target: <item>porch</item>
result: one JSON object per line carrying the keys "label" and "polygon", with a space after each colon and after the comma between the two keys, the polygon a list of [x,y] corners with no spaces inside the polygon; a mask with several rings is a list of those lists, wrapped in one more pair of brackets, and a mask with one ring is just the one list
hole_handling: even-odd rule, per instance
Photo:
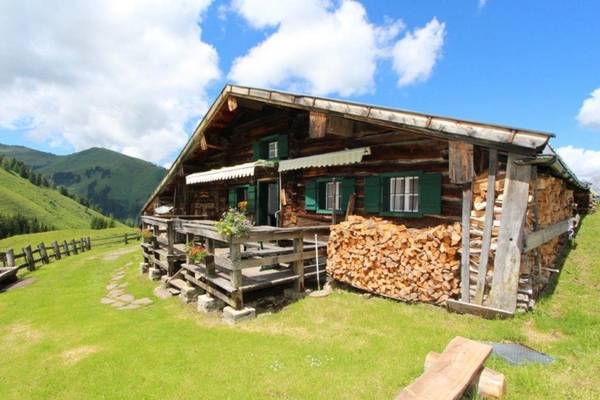
{"label": "porch", "polygon": [[[206,293],[236,309],[241,309],[251,293],[253,298],[261,298],[261,293],[273,288],[283,289],[288,286],[298,293],[304,292],[305,282],[320,279],[324,284],[326,276],[327,239],[330,226],[317,226],[286,228],[279,228],[268,226],[256,226],[251,228],[247,235],[237,238],[232,238],[221,235],[215,228],[216,221],[200,219],[190,216],[178,216],[164,217],[142,216],[141,220],[143,228],[151,230],[154,235],[142,244],[144,260],[150,269],[150,275],[155,279],[161,279],[173,293],[191,288],[196,289],[198,293]],[[207,250],[208,254],[202,263],[192,263],[186,253],[186,246],[193,243],[202,244]]]}

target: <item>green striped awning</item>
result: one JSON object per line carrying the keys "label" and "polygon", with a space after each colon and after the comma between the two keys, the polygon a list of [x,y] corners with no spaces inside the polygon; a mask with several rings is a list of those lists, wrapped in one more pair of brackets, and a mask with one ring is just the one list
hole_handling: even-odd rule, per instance
{"label": "green striped awning", "polygon": [[298,158],[280,161],[279,164],[279,172],[315,167],[322,167],[353,164],[361,162],[364,155],[370,155],[371,151],[369,147],[358,148],[333,152]]}

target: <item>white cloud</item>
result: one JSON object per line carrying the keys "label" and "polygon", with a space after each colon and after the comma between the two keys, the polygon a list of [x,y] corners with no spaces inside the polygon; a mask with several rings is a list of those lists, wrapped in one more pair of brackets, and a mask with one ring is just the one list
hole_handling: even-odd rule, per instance
{"label": "white cloud", "polygon": [[[275,29],[266,39],[235,60],[229,74],[231,79],[242,84],[265,87],[282,86],[289,89],[321,94],[337,94],[348,96],[372,91],[374,87],[374,77],[380,60],[390,58],[393,41],[404,27],[403,21],[387,19],[384,24],[377,25],[370,22],[364,7],[356,1],[345,0],[340,3],[323,0],[233,0],[231,7],[255,29]],[[426,37],[407,50],[415,52],[417,46],[425,46],[424,56],[430,58],[430,47]],[[415,79],[426,80],[425,76],[420,73]],[[443,42],[443,32],[442,43],[436,43],[435,47],[438,52]],[[433,58],[429,63],[434,63],[437,57]],[[432,37],[439,42],[438,35]],[[443,25],[436,21],[443,31]],[[419,58],[417,54],[411,58]]]}
{"label": "white cloud", "polygon": [[561,157],[580,179],[587,180],[600,177],[600,151],[590,150],[569,145],[567,146],[561,147],[556,150]]}
{"label": "white cloud", "polygon": [[167,0],[135,1],[110,0],[101,2],[91,0],[75,2],[49,1],[31,3],[15,0],[0,2],[0,94],[0,126],[11,129],[22,127],[25,120],[29,137],[55,144],[71,144],[77,151],[94,146],[102,146],[159,163],[167,159],[171,153],[186,142],[185,123],[204,112],[207,108],[206,89],[208,84],[219,77],[217,52],[213,47],[201,41],[200,15],[210,5],[210,0],[186,0],[175,2]]}
{"label": "white cloud", "polygon": [[481,9],[485,7],[488,1],[489,0],[478,0],[478,8]]}
{"label": "white cloud", "polygon": [[441,53],[445,37],[445,24],[440,22],[435,17],[423,27],[415,30],[406,34],[406,36],[397,42],[392,51],[393,57],[393,65],[395,70],[399,76],[398,83],[399,86],[404,86],[429,79],[434,66],[441,56]]}
{"label": "white cloud", "polygon": [[585,100],[584,101],[577,116],[577,120],[582,126],[593,129],[600,130],[600,87],[591,93],[590,97]]}

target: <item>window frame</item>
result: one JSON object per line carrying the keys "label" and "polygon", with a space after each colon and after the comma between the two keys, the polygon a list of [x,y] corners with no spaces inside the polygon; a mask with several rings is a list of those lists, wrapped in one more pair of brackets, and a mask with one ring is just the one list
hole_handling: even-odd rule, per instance
{"label": "window frame", "polygon": [[[422,182],[422,178],[425,172],[423,171],[406,171],[402,172],[386,173],[378,174],[381,177],[382,181],[380,185],[380,195],[382,207],[383,208],[379,213],[379,215],[384,216],[408,218],[421,218],[425,215],[422,210],[422,201],[421,196],[422,190],[421,186]],[[415,177],[419,179],[419,185],[417,193],[418,197],[418,211],[390,211],[391,195],[391,189],[386,199],[384,188],[387,185],[389,191],[392,178],[405,178],[407,177]]]}
{"label": "window frame", "polygon": [[[335,210],[336,214],[343,214],[344,210],[341,208],[343,203],[342,184],[343,177],[338,177],[332,176],[330,177],[322,177],[316,179],[316,208],[315,212],[318,214],[334,214],[334,209],[326,209],[327,203],[327,193],[326,188],[328,183],[333,183],[332,181],[335,177],[336,183],[338,186],[339,190],[336,194],[339,200],[339,209]],[[323,196],[324,203],[321,202]]]}
{"label": "window frame", "polygon": [[[279,151],[279,141],[277,140],[267,141],[267,150],[268,160],[278,160],[279,158],[278,149]],[[274,156],[272,156],[272,151],[274,154]],[[273,147],[275,148],[273,150],[272,146]]]}
{"label": "window frame", "polygon": [[[416,175],[408,175],[406,176],[396,176],[387,178],[389,183],[389,196],[387,200],[389,204],[389,212],[418,213],[420,210],[420,198],[421,194],[419,185],[420,177]],[[414,208],[416,202],[416,211]],[[397,210],[397,206],[401,206]]]}

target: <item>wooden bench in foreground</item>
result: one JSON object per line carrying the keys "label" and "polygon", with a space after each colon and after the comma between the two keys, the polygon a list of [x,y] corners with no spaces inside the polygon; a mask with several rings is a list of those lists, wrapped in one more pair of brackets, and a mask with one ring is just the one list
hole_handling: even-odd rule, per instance
{"label": "wooden bench in foreground", "polygon": [[[500,398],[504,395],[505,387],[504,376],[492,370],[484,369],[484,364],[492,350],[492,346],[461,337],[455,337],[447,346],[442,354],[430,353],[425,362],[425,372],[397,395],[395,400],[457,400],[461,398],[469,386],[479,381],[485,371],[485,385],[493,388],[486,388],[486,393],[479,392],[489,398]],[[496,397],[495,393],[500,394]]]}

